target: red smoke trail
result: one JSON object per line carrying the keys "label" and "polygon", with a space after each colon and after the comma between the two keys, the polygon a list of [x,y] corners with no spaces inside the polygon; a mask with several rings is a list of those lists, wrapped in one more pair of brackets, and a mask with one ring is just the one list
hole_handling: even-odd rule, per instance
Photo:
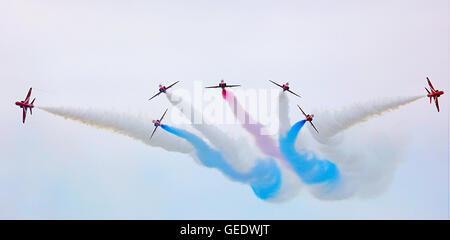
{"label": "red smoke trail", "polygon": [[286,166],[291,167],[287,161],[284,158],[275,140],[267,135],[261,135],[261,131],[263,127],[260,123],[258,123],[251,118],[248,112],[244,110],[238,102],[236,96],[231,92],[227,92],[224,88],[222,91],[222,97],[226,100],[233,112],[235,118],[239,120],[239,113],[244,113],[244,120],[240,121],[244,129],[248,132],[253,136],[258,147],[263,153],[267,155],[281,160]]}

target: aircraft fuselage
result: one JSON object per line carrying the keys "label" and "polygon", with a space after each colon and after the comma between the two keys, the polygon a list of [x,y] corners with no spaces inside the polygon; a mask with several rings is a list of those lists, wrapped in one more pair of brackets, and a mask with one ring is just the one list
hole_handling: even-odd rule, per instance
{"label": "aircraft fuselage", "polygon": [[427,97],[439,97],[439,96],[444,94],[444,91],[443,91],[435,90],[437,91],[428,94]]}
{"label": "aircraft fuselage", "polygon": [[19,102],[15,102],[15,105],[19,106],[21,108],[25,108],[23,107],[28,108],[33,108],[34,106],[34,105],[23,103],[25,102],[19,101],[21,102],[17,101]]}
{"label": "aircraft fuselage", "polygon": [[153,120],[154,126],[157,127],[161,125],[160,120]]}
{"label": "aircraft fuselage", "polygon": [[166,93],[166,89],[167,90],[165,86],[161,87],[160,87],[159,91],[161,92]]}

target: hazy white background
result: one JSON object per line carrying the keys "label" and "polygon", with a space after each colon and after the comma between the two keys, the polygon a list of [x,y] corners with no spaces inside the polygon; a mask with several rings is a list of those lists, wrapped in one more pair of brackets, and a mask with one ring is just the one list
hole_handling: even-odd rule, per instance
{"label": "hazy white background", "polygon": [[[439,219],[448,218],[449,208],[448,160],[449,156],[448,126],[449,52],[449,4],[447,0],[419,1],[406,0],[372,1],[68,1],[15,1],[0,0],[0,179],[0,218],[14,219],[31,218],[125,218],[170,219],[222,218],[229,219],[327,219],[356,218],[395,219],[412,218]],[[218,172],[201,166],[185,155],[165,152],[110,132],[95,129],[36,110],[24,126],[21,122],[21,112],[13,103],[24,98],[29,87],[33,87],[37,105],[89,107],[121,111],[144,112],[155,118],[170,104],[163,96],[152,102],[145,101],[156,91],[157,84],[182,80],[177,87],[190,89],[195,79],[213,85],[223,78],[231,83],[240,83],[249,88],[272,88],[267,79],[288,82],[305,97],[296,101],[310,109],[330,109],[369,99],[425,94],[426,76],[430,77],[436,87],[447,92],[440,98],[441,108],[440,114],[424,99],[365,123],[363,127],[406,132],[408,140],[404,152],[404,158],[389,189],[379,197],[372,199],[355,198],[341,201],[320,201],[303,191],[291,201],[275,204],[257,199],[247,185],[231,182]],[[301,115],[292,107],[290,117],[294,120]]]}

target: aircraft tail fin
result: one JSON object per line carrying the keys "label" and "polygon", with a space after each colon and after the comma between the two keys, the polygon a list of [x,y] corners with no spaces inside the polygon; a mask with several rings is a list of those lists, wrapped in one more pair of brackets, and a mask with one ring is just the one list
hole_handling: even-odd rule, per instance
{"label": "aircraft tail fin", "polygon": [[31,105],[33,105],[36,98],[34,98],[31,103]]}
{"label": "aircraft tail fin", "polygon": [[26,115],[26,108],[22,108],[23,112],[23,123],[25,123]]}

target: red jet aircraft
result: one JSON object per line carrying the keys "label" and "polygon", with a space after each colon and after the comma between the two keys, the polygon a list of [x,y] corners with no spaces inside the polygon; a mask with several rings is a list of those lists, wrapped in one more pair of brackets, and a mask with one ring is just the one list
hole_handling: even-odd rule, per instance
{"label": "red jet aircraft", "polygon": [[154,120],[152,121],[155,127],[151,135],[150,140],[151,140],[155,132],[160,125],[161,127],[161,122],[165,115],[168,109],[166,109],[164,113],[160,119],[158,120]]}
{"label": "red jet aircraft", "polygon": [[303,111],[299,105],[297,105],[300,110],[304,115],[306,118],[305,120],[309,122],[310,124],[311,122],[312,127],[318,132],[316,133],[320,133],[318,131],[312,122],[314,115],[315,114],[307,114]]}
{"label": "red jet aircraft", "polygon": [[167,87],[160,84],[159,87],[159,92],[153,96],[148,100],[150,100],[162,93],[166,93],[167,90],[179,82],[179,81],[176,82]]}
{"label": "red jet aircraft", "polygon": [[287,91],[301,98],[301,96],[295,93],[290,90],[289,89],[289,83],[286,83],[282,85],[275,82],[271,80],[269,80],[269,81],[278,86],[282,88],[284,93],[284,91]]}
{"label": "red jet aircraft", "polygon": [[16,102],[15,101],[15,105],[19,106],[23,111],[23,123],[25,123],[25,122],[27,111],[28,108],[30,110],[30,114],[32,114],[32,108],[34,108],[34,104],[35,98],[29,103],[30,98],[31,94],[32,88],[30,88],[25,100],[24,101]]}
{"label": "red jet aircraft", "polygon": [[438,113],[439,111],[439,105],[438,98],[439,96],[444,94],[444,91],[440,90],[435,90],[428,77],[427,76],[427,80],[431,90],[431,93],[425,86],[426,91],[428,92],[427,97],[431,98],[430,99],[430,105],[431,103],[433,98],[434,98]]}
{"label": "red jet aircraft", "polygon": [[225,80],[221,80],[219,84],[220,85],[215,86],[205,87],[206,88],[220,88],[224,89],[228,87],[238,87],[241,85],[228,85],[223,81]]}

